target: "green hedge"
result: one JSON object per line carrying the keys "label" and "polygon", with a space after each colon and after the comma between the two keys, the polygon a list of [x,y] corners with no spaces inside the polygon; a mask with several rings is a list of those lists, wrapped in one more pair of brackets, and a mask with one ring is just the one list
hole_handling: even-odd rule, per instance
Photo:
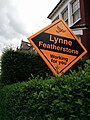
{"label": "green hedge", "polygon": [[60,77],[52,77],[51,79],[47,80],[40,80],[36,79],[26,82],[9,85],[5,86],[4,88],[0,90],[0,120],[89,120],[90,118],[90,73],[90,61],[87,61],[87,65],[86,63],[83,71],[80,67],[78,72],[73,71],[68,75],[64,75]]}
{"label": "green hedge", "polygon": [[[33,79],[31,78],[38,76],[43,78],[43,79],[47,77],[49,78],[49,77],[53,75],[53,74],[42,59],[39,55],[31,52],[25,51],[17,51],[13,50],[10,48],[11,49],[6,49],[3,54],[1,60],[1,77],[0,84],[4,85],[9,84],[15,83],[17,82],[28,81],[29,78]],[[77,66],[83,66],[83,61],[80,60],[80,61],[76,63],[78,64],[76,64],[70,69],[74,69],[78,71]],[[66,74],[70,74],[69,73],[70,70],[66,72]]]}
{"label": "green hedge", "polygon": [[43,77],[44,78],[50,75],[52,75],[52,73],[49,69],[45,63],[38,54],[32,53],[33,52],[21,51],[15,51],[10,48],[11,49],[6,49],[3,54],[1,60],[1,78],[2,82],[5,86],[5,84],[10,84],[18,82],[26,81],[29,79],[27,78],[32,78],[33,76],[35,77],[39,75],[39,77]]}

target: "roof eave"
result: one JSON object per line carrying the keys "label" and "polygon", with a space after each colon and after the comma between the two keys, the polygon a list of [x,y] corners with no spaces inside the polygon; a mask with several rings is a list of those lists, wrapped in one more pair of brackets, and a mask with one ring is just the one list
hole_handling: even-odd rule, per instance
{"label": "roof eave", "polygon": [[47,17],[47,18],[51,19],[52,16],[55,12],[59,6],[62,0],[60,0],[58,3],[51,12]]}
{"label": "roof eave", "polygon": [[54,14],[55,14],[60,7],[60,6],[64,4],[65,0],[60,0],[58,3],[51,12],[47,17],[47,18],[51,19]]}

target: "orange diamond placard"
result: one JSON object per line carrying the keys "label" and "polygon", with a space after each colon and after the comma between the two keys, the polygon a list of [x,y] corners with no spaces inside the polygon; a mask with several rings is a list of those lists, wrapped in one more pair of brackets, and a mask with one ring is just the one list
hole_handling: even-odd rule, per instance
{"label": "orange diamond placard", "polygon": [[60,18],[60,19],[57,20],[35,34],[29,37],[28,39],[33,46],[37,51],[43,59],[54,74],[57,74],[57,69],[59,73],[59,76],[62,75],[62,72],[65,72],[74,64],[83,56],[87,53],[87,51],[80,41],[73,32],[64,21],[64,20]]}

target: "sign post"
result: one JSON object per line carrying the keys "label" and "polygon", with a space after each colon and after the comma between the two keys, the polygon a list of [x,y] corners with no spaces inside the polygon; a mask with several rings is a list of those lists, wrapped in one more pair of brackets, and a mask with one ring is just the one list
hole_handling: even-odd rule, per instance
{"label": "sign post", "polygon": [[58,74],[56,72],[58,68],[59,76],[62,75],[62,72],[65,72],[74,64],[83,56],[87,53],[87,51],[80,41],[64,21],[63,19],[59,19],[52,23],[48,26],[41,30],[35,34],[29,37],[28,39],[33,46],[37,51],[43,59],[54,74]]}

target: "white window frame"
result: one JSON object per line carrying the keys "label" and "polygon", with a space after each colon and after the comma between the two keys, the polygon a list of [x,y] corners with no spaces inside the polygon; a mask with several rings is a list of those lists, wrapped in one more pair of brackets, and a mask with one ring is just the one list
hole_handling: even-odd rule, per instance
{"label": "white window frame", "polygon": [[[71,25],[73,25],[78,22],[81,18],[80,11],[80,0],[72,0],[70,4],[70,8],[71,14],[70,21]],[[79,5],[77,9],[73,12],[72,6],[75,1],[79,2],[78,3],[77,5]],[[74,19],[75,18],[73,18],[77,11],[78,13],[79,11],[78,15],[79,13],[79,19],[78,17],[75,21]]]}
{"label": "white window frame", "polygon": [[[62,12],[62,14],[61,12],[62,17],[67,24],[68,24],[68,17],[69,19],[68,14],[68,6],[66,7],[65,8]],[[65,15],[66,18],[65,19],[63,15]],[[67,13],[67,14],[66,15],[66,13]]]}

